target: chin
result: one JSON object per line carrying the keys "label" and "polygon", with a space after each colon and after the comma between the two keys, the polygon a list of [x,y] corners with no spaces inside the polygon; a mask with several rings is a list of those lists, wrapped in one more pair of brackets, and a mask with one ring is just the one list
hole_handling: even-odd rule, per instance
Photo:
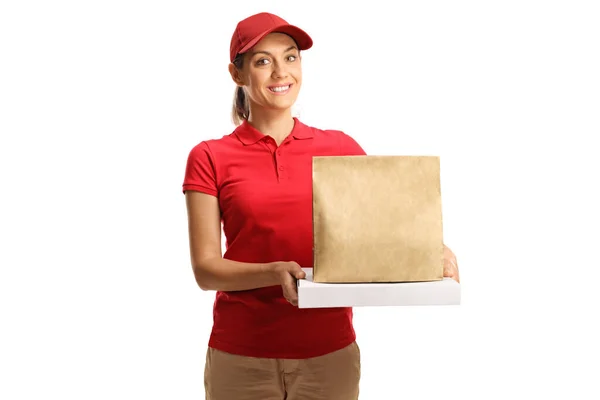
{"label": "chin", "polygon": [[294,104],[296,102],[292,101],[284,101],[286,102],[280,101],[282,102],[272,102],[270,105],[272,109],[280,110],[281,111],[290,109]]}

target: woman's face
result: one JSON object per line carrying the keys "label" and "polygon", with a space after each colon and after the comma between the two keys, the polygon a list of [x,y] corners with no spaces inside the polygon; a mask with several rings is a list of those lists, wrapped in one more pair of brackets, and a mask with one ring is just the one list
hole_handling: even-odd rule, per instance
{"label": "woman's face", "polygon": [[298,97],[302,79],[301,63],[299,51],[294,40],[287,35],[279,33],[270,33],[245,54],[243,67],[238,79],[245,87],[252,108],[258,107],[268,110],[283,110],[290,109]]}

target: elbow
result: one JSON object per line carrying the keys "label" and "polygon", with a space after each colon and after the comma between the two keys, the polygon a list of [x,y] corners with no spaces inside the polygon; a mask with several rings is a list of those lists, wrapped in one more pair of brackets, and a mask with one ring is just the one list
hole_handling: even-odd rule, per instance
{"label": "elbow", "polygon": [[195,280],[199,288],[204,291],[211,291],[216,290],[213,277],[203,263],[196,263],[192,266],[193,268],[193,272]]}
{"label": "elbow", "polygon": [[206,282],[198,279],[196,279],[197,284],[199,288],[203,291],[210,291],[214,289],[209,285],[205,283]]}
{"label": "elbow", "polygon": [[194,266],[193,271],[194,269],[194,274],[195,280],[199,288],[204,291],[208,291],[212,290],[212,285],[210,284],[210,280],[207,275],[207,274],[203,272],[200,268]]}

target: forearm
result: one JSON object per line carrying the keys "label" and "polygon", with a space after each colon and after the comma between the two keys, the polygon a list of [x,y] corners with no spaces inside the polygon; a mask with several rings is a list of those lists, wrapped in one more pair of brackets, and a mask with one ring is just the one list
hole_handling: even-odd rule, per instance
{"label": "forearm", "polygon": [[237,291],[248,290],[281,284],[276,272],[276,263],[246,263],[229,260],[221,257],[213,257],[215,258],[206,259],[193,266],[193,270],[196,281],[201,289],[205,290],[226,291]]}

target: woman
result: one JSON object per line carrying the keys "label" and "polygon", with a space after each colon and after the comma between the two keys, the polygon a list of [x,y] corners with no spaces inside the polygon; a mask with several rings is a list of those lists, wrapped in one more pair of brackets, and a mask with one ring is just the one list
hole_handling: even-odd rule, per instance
{"label": "woman", "polygon": [[[292,116],[291,110],[302,84],[301,52],[312,47],[312,39],[307,33],[273,14],[260,13],[239,21],[231,40],[229,73],[237,86],[232,113],[237,127],[231,134],[201,142],[190,151],[183,184],[188,214],[191,261],[197,283],[204,290],[217,290],[214,306],[214,323],[209,342],[205,370],[206,398],[214,400],[267,400],[334,399],[349,400],[358,398],[360,373],[360,353],[352,323],[352,308],[302,309],[297,308],[296,280],[305,277],[302,267],[312,267],[311,167],[313,156],[333,155],[365,155],[364,151],[353,138],[340,131],[317,129],[304,124]],[[221,222],[227,242],[227,251],[221,256]],[[458,277],[455,270],[447,269],[445,275]]]}

